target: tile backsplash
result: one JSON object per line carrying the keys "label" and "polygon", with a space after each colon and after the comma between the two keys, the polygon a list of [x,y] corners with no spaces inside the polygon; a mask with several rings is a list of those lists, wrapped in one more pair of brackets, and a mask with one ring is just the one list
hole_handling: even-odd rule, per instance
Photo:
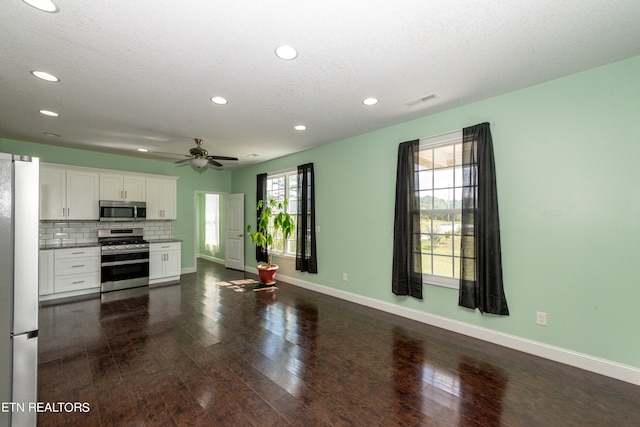
{"label": "tile backsplash", "polygon": [[155,221],[117,222],[83,221],[40,221],[39,238],[39,242],[40,246],[51,245],[67,245],[89,243],[98,243],[97,229],[122,228],[144,228],[144,236],[145,240],[166,239],[172,238],[172,221]]}

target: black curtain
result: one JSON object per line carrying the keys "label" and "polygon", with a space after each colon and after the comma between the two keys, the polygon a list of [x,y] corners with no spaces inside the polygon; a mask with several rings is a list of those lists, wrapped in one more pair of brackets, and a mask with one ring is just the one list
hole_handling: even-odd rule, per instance
{"label": "black curtain", "polygon": [[[267,173],[257,174],[257,181],[256,204],[257,207],[258,202],[262,200],[264,205],[267,203],[266,196],[267,198]],[[260,247],[256,245],[256,261],[261,262],[267,262],[269,261],[267,249]],[[257,209],[257,224],[259,223],[259,219],[262,209]]]}
{"label": "black curtain", "polygon": [[395,209],[393,255],[392,292],[397,295],[408,295],[422,300],[422,272],[420,236],[420,207],[418,190],[419,186],[418,172],[419,166],[419,139],[400,143],[398,152]]}
{"label": "black curtain", "polygon": [[489,122],[463,129],[463,172],[461,266],[461,275],[459,293],[459,305],[467,308],[478,309],[482,312],[503,315],[509,314],[506,298],[504,293],[501,260],[501,251],[495,167]]}
{"label": "black curtain", "polygon": [[296,260],[296,270],[312,273],[317,273],[316,241],[315,230],[315,208],[314,185],[314,174],[313,163],[303,164],[297,167],[297,195],[298,199],[296,225],[297,223]]}

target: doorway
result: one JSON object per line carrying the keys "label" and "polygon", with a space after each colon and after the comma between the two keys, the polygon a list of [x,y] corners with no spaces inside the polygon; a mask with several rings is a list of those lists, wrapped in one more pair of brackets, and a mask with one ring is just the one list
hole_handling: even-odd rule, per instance
{"label": "doorway", "polygon": [[223,193],[205,192],[196,192],[195,199],[195,247],[195,266],[198,258],[204,259],[224,265],[226,256],[226,203],[227,195]]}

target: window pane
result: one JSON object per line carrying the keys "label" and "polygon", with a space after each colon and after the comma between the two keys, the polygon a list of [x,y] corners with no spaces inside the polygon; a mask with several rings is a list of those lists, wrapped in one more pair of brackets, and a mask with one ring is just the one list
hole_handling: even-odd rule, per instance
{"label": "window pane", "polygon": [[444,169],[438,169],[433,171],[434,177],[434,181],[433,188],[450,188],[454,187],[454,168],[446,168]]}
{"label": "window pane", "polygon": [[454,208],[458,210],[462,209],[462,188],[455,188],[454,191]]}
{"label": "window pane", "polygon": [[420,229],[422,233],[427,234],[431,234],[432,227],[431,223],[432,219],[432,215],[423,213],[421,213],[420,218]]}
{"label": "window pane", "polygon": [[420,209],[423,210],[432,210],[433,208],[433,191],[431,190],[424,190],[419,192],[420,202]]}
{"label": "window pane", "polygon": [[424,254],[429,254],[429,256],[432,252],[432,248],[431,237],[429,234],[421,234],[420,237],[421,241],[420,244],[421,252]]}
{"label": "window pane", "polygon": [[429,149],[422,149],[419,153],[419,170],[428,169],[432,169],[433,167],[433,150]]}
{"label": "window pane", "polygon": [[455,157],[455,165],[461,165],[462,163],[462,144],[456,144],[454,145]]}
{"label": "window pane", "polygon": [[297,184],[297,174],[288,175],[288,199],[287,197],[288,203],[287,211],[291,214],[297,214],[297,205],[298,201],[297,196],[298,191]]}
{"label": "window pane", "polygon": [[433,255],[433,274],[435,275],[449,277],[453,277],[453,258],[451,257]]}
{"label": "window pane", "polygon": [[451,235],[454,256],[460,256],[461,254],[461,249],[460,244],[461,240],[461,236],[457,235],[453,235],[452,237]]}
{"label": "window pane", "polygon": [[422,273],[425,274],[433,274],[432,263],[432,257],[429,255],[423,255],[422,258]]}
{"label": "window pane", "polygon": [[433,193],[433,209],[453,209],[455,205],[454,198],[455,194],[453,187],[448,189],[434,190]]}
{"label": "window pane", "polygon": [[458,257],[454,257],[454,278],[460,278],[460,258]]}
{"label": "window pane", "polygon": [[457,213],[455,214],[454,215],[454,234],[456,235],[460,235],[461,233],[461,226],[462,228],[461,219],[461,214]]}
{"label": "window pane", "polygon": [[418,190],[422,190],[429,189],[433,188],[433,171],[430,170],[426,171],[418,172],[419,186]]}
{"label": "window pane", "polygon": [[438,168],[449,167],[454,165],[454,149],[453,145],[445,145],[434,149],[434,168]]}

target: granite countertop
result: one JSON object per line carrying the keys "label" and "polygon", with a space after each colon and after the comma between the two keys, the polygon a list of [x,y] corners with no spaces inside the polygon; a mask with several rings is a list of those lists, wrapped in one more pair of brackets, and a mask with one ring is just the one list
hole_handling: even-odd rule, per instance
{"label": "granite countertop", "polygon": [[171,238],[169,239],[148,239],[146,240],[150,243],[148,244],[170,243],[177,242],[182,242],[182,240],[181,239],[177,239]]}
{"label": "granite countertop", "polygon": [[[101,246],[96,242],[90,242],[88,243],[59,243],[40,245],[38,250],[66,249],[97,247]],[[170,239],[146,239],[151,244],[156,244],[167,243],[182,242],[181,239],[168,238]]]}
{"label": "granite countertop", "polygon": [[91,242],[89,243],[60,243],[40,245],[39,248],[40,250],[63,249],[85,248],[92,247],[99,247],[100,245],[96,242]]}

